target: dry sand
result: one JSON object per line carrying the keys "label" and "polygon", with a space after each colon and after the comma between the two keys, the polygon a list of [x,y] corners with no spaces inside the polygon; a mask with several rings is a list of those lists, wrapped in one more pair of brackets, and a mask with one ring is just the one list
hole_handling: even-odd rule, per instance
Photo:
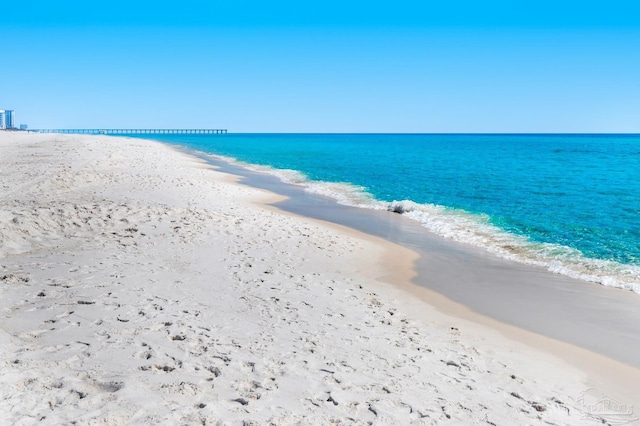
{"label": "dry sand", "polygon": [[[399,246],[340,227],[281,212],[265,205],[275,194],[233,183],[233,178],[209,168],[199,160],[156,142],[121,138],[0,132],[0,424],[361,424],[597,424],[589,415],[602,406],[602,389],[590,389],[589,374],[559,358],[507,338],[488,327],[443,314],[398,284],[410,285],[415,254]],[[603,413],[606,421],[631,407],[627,405]]]}

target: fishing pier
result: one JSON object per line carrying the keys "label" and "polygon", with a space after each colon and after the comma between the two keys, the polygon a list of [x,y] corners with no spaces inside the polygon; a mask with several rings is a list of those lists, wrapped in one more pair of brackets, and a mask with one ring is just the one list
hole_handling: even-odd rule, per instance
{"label": "fishing pier", "polygon": [[140,134],[226,134],[228,129],[35,129],[30,131],[42,133],[78,134],[107,135]]}

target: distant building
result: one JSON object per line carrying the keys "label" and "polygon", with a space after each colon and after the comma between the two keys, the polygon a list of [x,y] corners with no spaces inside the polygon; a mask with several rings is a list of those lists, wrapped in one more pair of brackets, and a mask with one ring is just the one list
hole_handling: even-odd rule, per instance
{"label": "distant building", "polygon": [[14,129],[15,127],[15,114],[14,110],[0,110],[0,129]]}
{"label": "distant building", "polygon": [[16,128],[15,119],[15,111],[13,110],[5,110],[6,118],[5,117],[5,122],[6,128],[10,129],[14,129]]}
{"label": "distant building", "polygon": [[20,130],[26,130],[28,129],[28,125],[26,124],[20,124]]}

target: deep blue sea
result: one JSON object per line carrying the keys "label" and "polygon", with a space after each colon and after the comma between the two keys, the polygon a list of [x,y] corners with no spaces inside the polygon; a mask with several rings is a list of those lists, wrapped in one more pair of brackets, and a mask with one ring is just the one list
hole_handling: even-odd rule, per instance
{"label": "deep blue sea", "polygon": [[503,257],[522,262],[541,265],[552,271],[582,279],[633,290],[640,293],[640,135],[536,135],[290,134],[228,134],[224,135],[153,135],[153,139],[187,147],[277,175],[286,182],[304,185],[310,191],[330,196],[342,203],[365,208],[394,210],[422,223],[426,228],[444,237],[481,247]]}

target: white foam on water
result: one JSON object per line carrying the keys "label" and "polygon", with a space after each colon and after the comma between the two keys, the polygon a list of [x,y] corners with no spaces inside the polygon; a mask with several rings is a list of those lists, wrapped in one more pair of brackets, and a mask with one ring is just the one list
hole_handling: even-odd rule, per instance
{"label": "white foam on water", "polygon": [[622,264],[618,262],[600,259],[587,258],[578,250],[557,244],[533,242],[524,237],[509,233],[491,224],[488,216],[473,214],[463,211],[434,205],[420,204],[405,200],[388,203],[388,210],[396,212],[418,221],[429,230],[445,238],[483,248],[503,258],[528,264],[541,266],[552,272],[578,279],[629,290],[640,293],[640,266]]}
{"label": "white foam on water", "polygon": [[465,211],[432,204],[422,204],[407,200],[387,202],[377,200],[362,187],[348,183],[316,181],[308,179],[303,173],[293,170],[276,169],[272,167],[245,163],[232,158],[212,155],[212,157],[255,171],[275,176],[285,183],[303,186],[307,191],[332,198],[341,204],[355,207],[390,211],[419,222],[428,230],[444,238],[482,248],[500,257],[510,260],[543,267],[552,272],[578,279],[633,291],[640,294],[640,265],[630,265],[608,260],[587,258],[578,250],[555,244],[533,242],[524,237],[509,233],[490,223],[490,219],[488,215],[474,214]]}

